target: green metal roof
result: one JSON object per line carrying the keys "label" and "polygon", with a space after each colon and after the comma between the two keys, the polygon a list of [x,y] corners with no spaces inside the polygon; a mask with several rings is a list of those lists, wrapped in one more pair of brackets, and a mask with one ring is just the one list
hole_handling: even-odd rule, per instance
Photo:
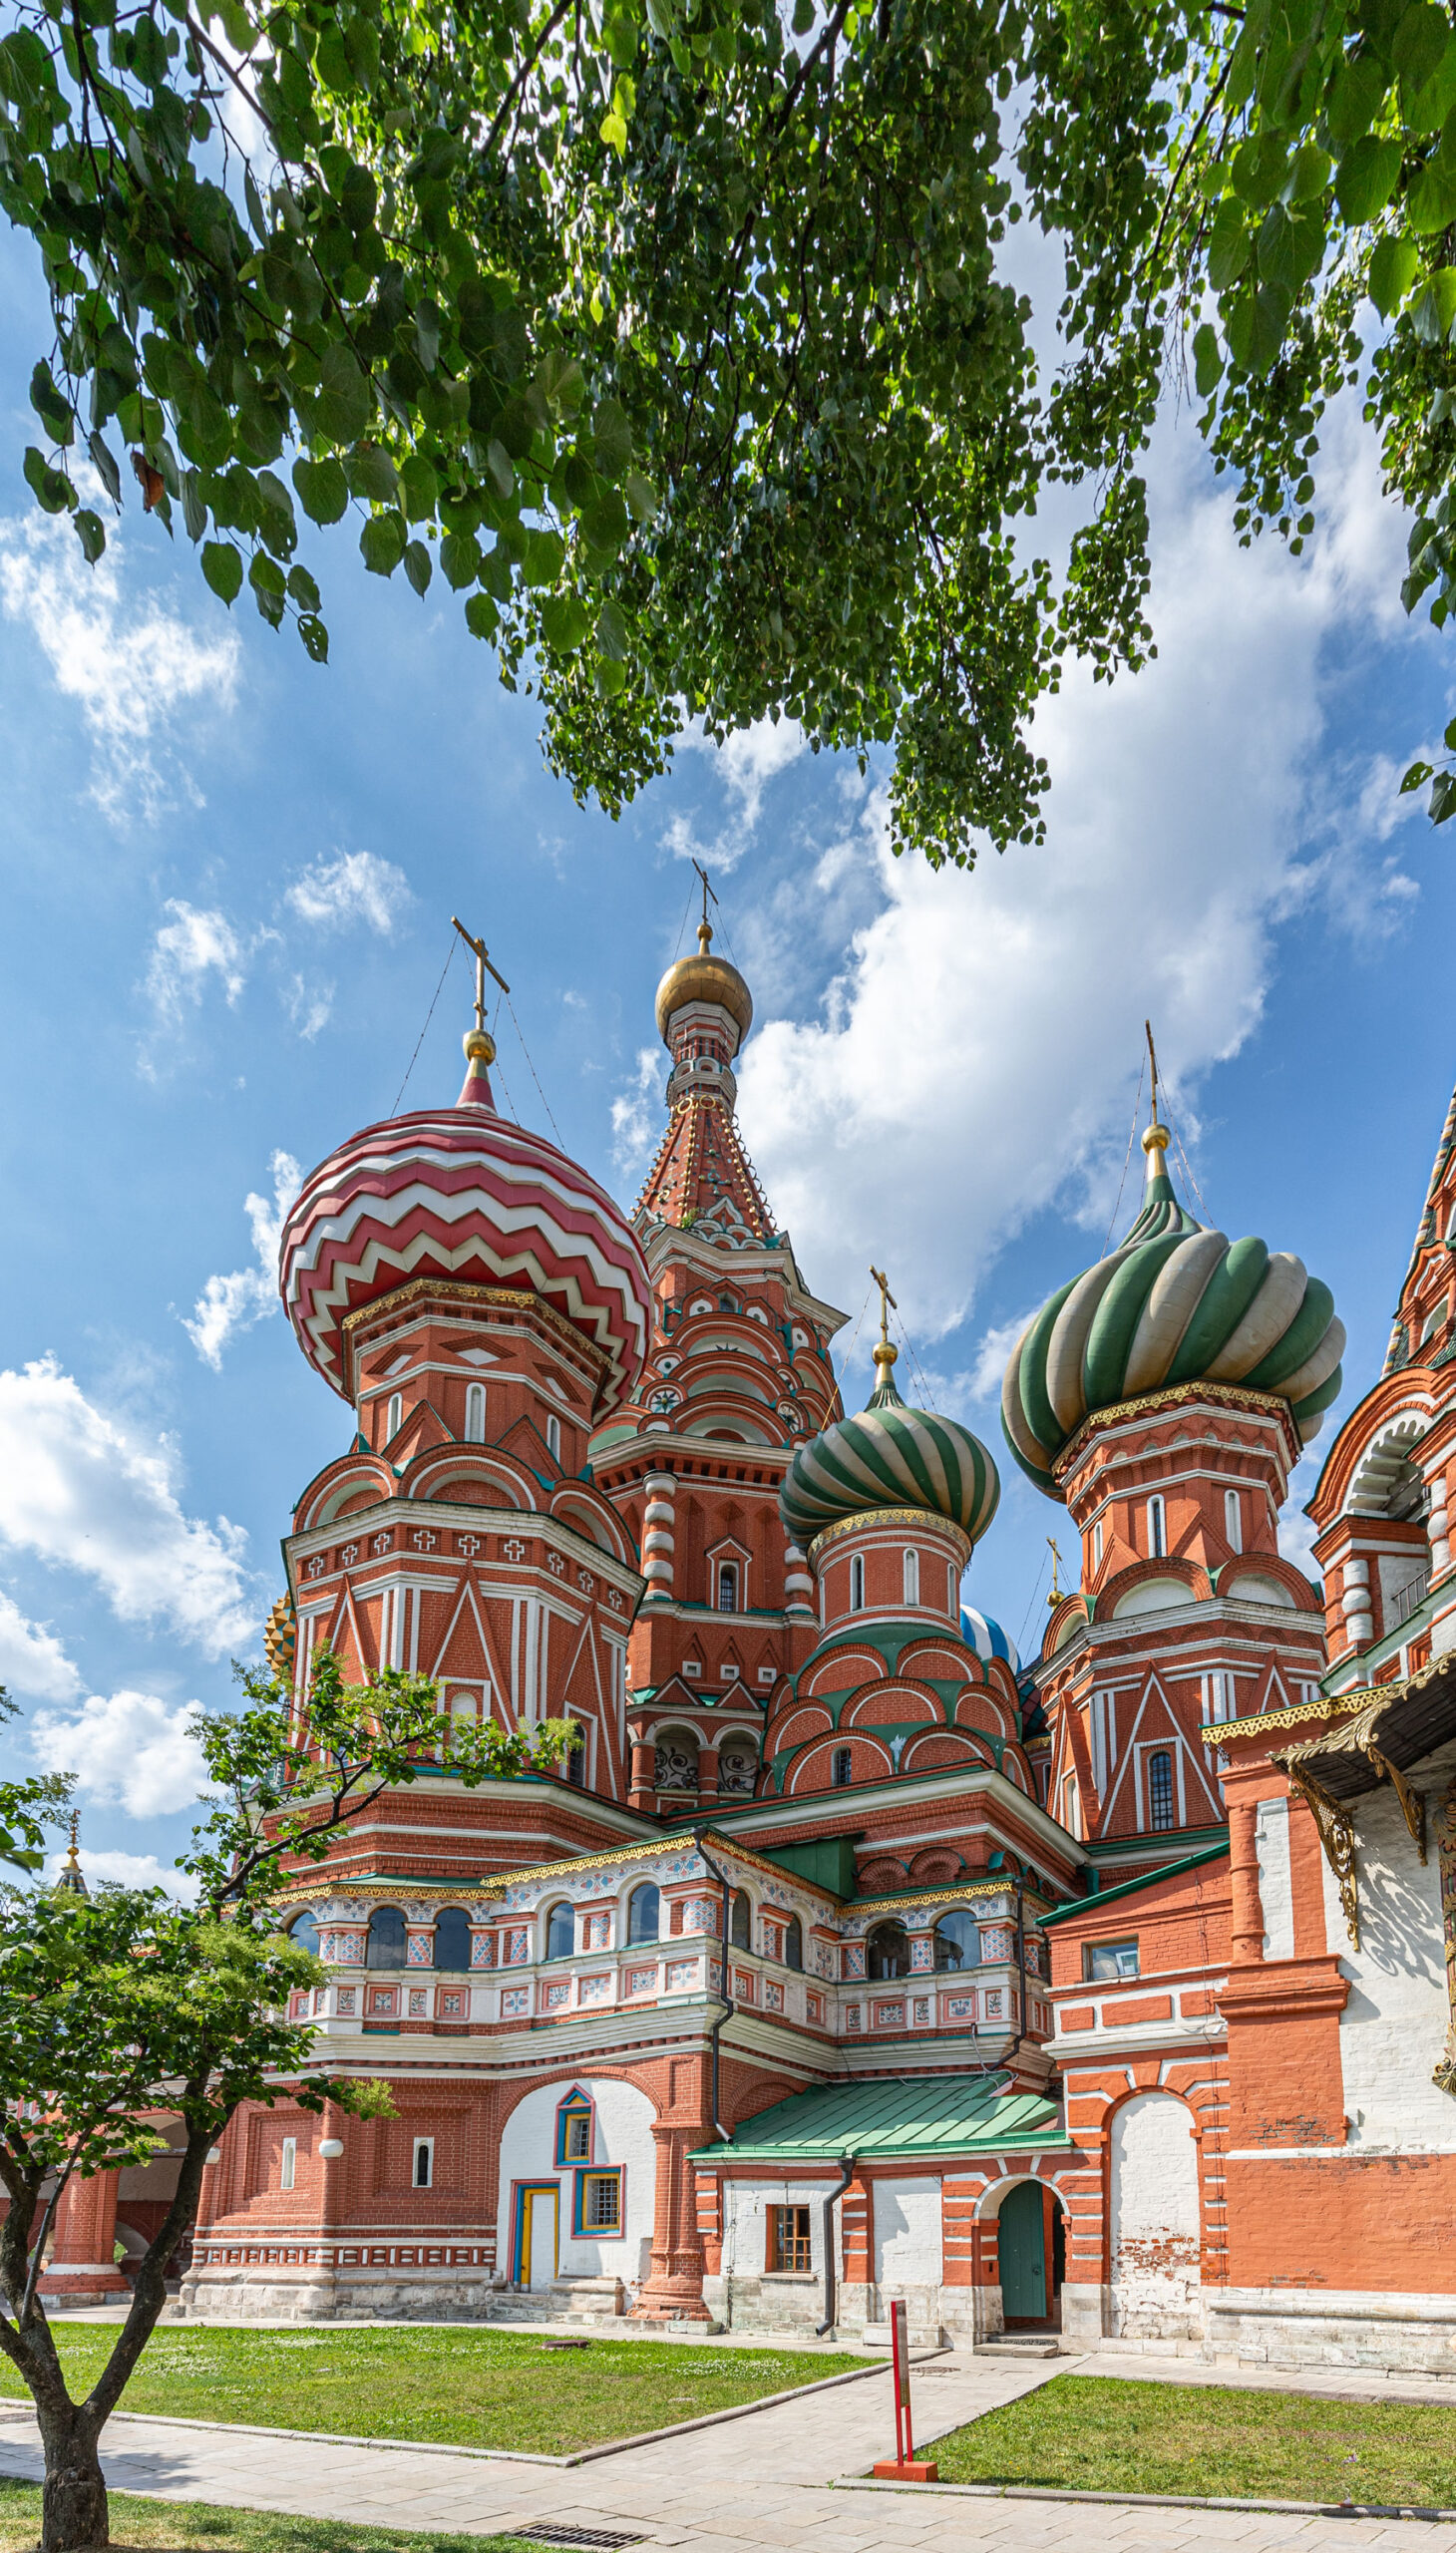
{"label": "green metal roof", "polygon": [[948,2160],[977,2151],[1066,2149],[1071,2143],[1055,2104],[1039,2095],[1004,2090],[1001,2077],[941,2074],[855,2082],[814,2089],[781,2102],[741,2124],[730,2141],[699,2149],[690,2159],[703,2164],[832,2162],[847,2154],[870,2161],[916,2157]]}
{"label": "green metal roof", "polygon": [[1220,1841],[1105,1890],[1101,1891],[1034,1919],[1040,1929],[1049,1929],[1074,1917],[1099,1912],[1105,1907],[1178,1874],[1215,1860],[1228,1858],[1230,1849],[1226,1833]]}

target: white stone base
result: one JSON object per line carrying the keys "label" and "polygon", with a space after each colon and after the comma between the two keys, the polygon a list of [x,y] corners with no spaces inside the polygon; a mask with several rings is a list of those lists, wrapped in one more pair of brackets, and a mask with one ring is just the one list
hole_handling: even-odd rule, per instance
{"label": "white stone base", "polygon": [[485,2321],[499,2308],[504,2291],[484,2272],[465,2278],[447,2275],[436,2281],[411,2276],[301,2270],[250,2267],[215,2268],[182,2280],[173,2319],[199,2322],[371,2320]]}
{"label": "white stone base", "polygon": [[1456,2377],[1456,2296],[1325,2290],[1320,2291],[1204,2289],[1206,2328],[1203,2356],[1216,2362],[1265,2365],[1274,2368],[1331,2367]]}

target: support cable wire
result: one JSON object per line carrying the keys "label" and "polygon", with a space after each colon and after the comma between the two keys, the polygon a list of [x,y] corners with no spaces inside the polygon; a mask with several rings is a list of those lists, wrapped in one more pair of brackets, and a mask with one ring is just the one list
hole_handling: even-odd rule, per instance
{"label": "support cable wire", "polygon": [[510,996],[506,994],[505,999],[523,1052],[559,1148],[564,1152],[565,1146],[528,1047]]}
{"label": "support cable wire", "polygon": [[[855,1344],[870,1303],[873,1285],[867,1291],[858,1317],[843,1355],[843,1363],[847,1366],[852,1358]],[[836,1415],[843,1420],[847,1415],[840,1376],[836,1373],[833,1399],[829,1414],[829,1422],[833,1421]]]}
{"label": "support cable wire", "polygon": [[388,1113],[391,1118],[396,1115],[425,1038],[453,959],[456,941],[453,936],[443,968],[403,1080]]}
{"label": "support cable wire", "polygon": [[1139,1117],[1141,1112],[1141,1095],[1145,1069],[1140,1061],[1139,1077],[1135,1096],[1128,1144],[1116,1199],[1099,1260],[1107,1256],[1120,1211],[1132,1149],[1136,1140]]}
{"label": "support cable wire", "polygon": [[1041,1593],[1042,1578],[1048,1564],[1040,1563],[1018,1635],[1016,1645],[1018,1656],[1022,1654],[1022,1646],[1036,1606]]}

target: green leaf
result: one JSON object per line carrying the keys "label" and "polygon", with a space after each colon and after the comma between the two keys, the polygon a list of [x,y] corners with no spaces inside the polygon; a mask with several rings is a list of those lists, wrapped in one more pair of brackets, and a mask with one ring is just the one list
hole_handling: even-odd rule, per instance
{"label": "green leaf", "polygon": [[1456,214],[1456,171],[1439,160],[1432,160],[1426,164],[1412,184],[1406,198],[1404,210],[1411,229],[1418,234],[1427,235],[1445,229]]}
{"label": "green leaf", "polygon": [[1267,373],[1277,358],[1288,320],[1290,304],[1289,293],[1274,283],[1264,283],[1256,289],[1245,288],[1233,306],[1226,323],[1230,352],[1241,368],[1259,375]]}
{"label": "green leaf", "polygon": [[79,502],[76,493],[64,475],[54,469],[36,447],[26,447],[22,473],[44,511],[52,515],[75,510]]}
{"label": "green leaf", "polygon": [[195,544],[200,541],[207,529],[209,515],[207,505],[201,494],[200,475],[196,470],[190,469],[182,475],[182,496],[184,527],[188,537]]}
{"label": "green leaf", "polygon": [[349,348],[336,342],[328,347],[322,360],[316,406],[321,429],[330,439],[342,443],[354,443],[362,436],[370,420],[374,405],[371,387]]}
{"label": "green leaf", "polygon": [[1370,298],[1381,315],[1388,318],[1403,302],[1415,277],[1419,263],[1419,252],[1413,239],[1405,235],[1382,237],[1373,251],[1368,269],[1367,288]]}
{"label": "green leaf", "polygon": [[475,584],[480,574],[481,552],[477,542],[471,534],[447,534],[440,546],[440,565],[447,582],[457,591]]}
{"label": "green leaf", "polygon": [[1195,362],[1195,384],[1198,395],[1206,398],[1212,395],[1224,372],[1224,359],[1214,327],[1205,321],[1197,330],[1193,341]]}
{"label": "green leaf", "polygon": [[470,596],[465,608],[466,624],[473,635],[484,640],[494,638],[500,626],[499,615],[495,604],[486,592],[477,591]]}
{"label": "green leaf", "polygon": [[50,431],[54,442],[68,446],[73,440],[75,428],[74,412],[69,401],[61,394],[54,380],[49,363],[40,361],[34,368],[30,388],[30,403]]}
{"label": "green leaf", "polygon": [[589,611],[576,594],[546,595],[540,607],[541,626],[545,641],[553,652],[564,656],[578,651],[591,627]]}
{"label": "green leaf", "polygon": [[510,504],[515,494],[515,470],[510,456],[498,439],[493,439],[488,446],[487,466],[489,475],[501,498]]}
{"label": "green leaf", "polygon": [[200,554],[202,573],[211,590],[230,606],[240,591],[243,579],[243,563],[239,551],[232,544],[211,542],[203,544]]}
{"label": "green leaf", "polygon": [[434,517],[439,503],[439,482],[433,466],[422,454],[413,451],[401,464],[399,474],[407,519],[411,522],[429,521]]}
{"label": "green leaf", "polygon": [[352,495],[385,504],[398,503],[400,490],[397,470],[389,454],[377,445],[365,445],[344,458],[343,469],[349,491]]}
{"label": "green leaf", "polygon": [[311,521],[322,526],[339,522],[347,510],[349,491],[344,469],[338,459],[330,457],[320,461],[297,460],[292,471],[293,483],[305,512]]}
{"label": "green leaf", "polygon": [[1231,178],[1236,194],[1254,209],[1263,209],[1272,203],[1284,186],[1287,168],[1287,149],[1283,138],[1276,132],[1266,131],[1243,142],[1235,153],[1231,166]]}
{"label": "green leaf", "polygon": [[73,518],[85,558],[89,564],[95,564],[104,552],[106,546],[106,532],[99,516],[91,509],[80,509]]}
{"label": "green leaf", "polygon": [[416,538],[407,544],[404,553],[404,563],[408,580],[418,595],[423,597],[428,590],[433,574],[433,562],[428,545]]}
{"label": "green leaf", "polygon": [[625,623],[619,606],[608,598],[599,612],[594,633],[597,646],[602,656],[614,663],[623,663],[627,654],[627,635]]}
{"label": "green leaf", "polygon": [[564,559],[563,545],[558,535],[551,531],[533,531],[528,534],[527,552],[523,567],[523,580],[527,586],[537,588],[553,586],[559,576]]}
{"label": "green leaf", "polygon": [[286,582],[287,592],[302,613],[316,614],[320,607],[319,589],[311,573],[298,562],[289,569]]}
{"label": "green leaf", "polygon": [[586,510],[580,518],[583,535],[591,547],[606,554],[613,554],[626,540],[630,528],[624,499],[616,489],[609,489],[601,500]]}
{"label": "green leaf", "polygon": [[633,457],[632,437],[625,413],[616,399],[606,398],[598,402],[593,415],[594,466],[608,479],[620,480],[629,468]]}
{"label": "green leaf", "polygon": [[1399,785],[1399,794],[1409,794],[1423,785],[1433,774],[1433,765],[1419,759],[1406,770]]}
{"label": "green leaf", "polygon": [[626,675],[625,665],[610,658],[600,658],[594,669],[594,682],[597,693],[603,699],[614,698],[625,688]]}
{"label": "green leaf", "polygon": [[1456,811],[1456,774],[1448,772],[1436,775],[1432,788],[1429,811],[1432,823],[1438,825],[1448,821]]}
{"label": "green leaf", "polygon": [[629,470],[624,483],[624,494],[629,511],[636,522],[648,526],[655,518],[659,508],[659,498],[651,483],[639,472]]}
{"label": "green leaf", "polygon": [[1233,196],[1227,196],[1221,203],[1210,234],[1208,250],[1209,276],[1215,291],[1222,293],[1238,280],[1247,266],[1253,245],[1253,240],[1240,204]]}
{"label": "green leaf", "polygon": [[1443,740],[1448,749],[1456,752],[1456,717],[1447,723],[1443,736]]}
{"label": "green leaf", "polygon": [[1391,45],[1391,60],[1404,89],[1412,95],[1421,90],[1441,64],[1452,29],[1443,11],[1427,0],[1412,0],[1401,10]]}
{"label": "green leaf", "polygon": [[1411,319],[1416,335],[1424,344],[1435,346],[1446,343],[1456,316],[1456,268],[1448,265],[1437,270],[1429,279],[1412,306]]}
{"label": "green leaf", "polygon": [[1332,141],[1341,149],[1369,131],[1386,93],[1388,75],[1372,51],[1341,64],[1326,112],[1326,121]]}
{"label": "green leaf", "polygon": [[806,36],[815,24],[816,9],[815,0],[795,0],[792,22],[792,32],[797,37]]}
{"label": "green leaf", "polygon": [[1288,183],[1288,194],[1291,201],[1302,202],[1321,196],[1329,182],[1331,167],[1329,156],[1315,144],[1311,142],[1302,145],[1295,155]]}
{"label": "green leaf", "polygon": [[319,663],[326,663],[328,655],[328,634],[325,626],[317,616],[303,615],[298,624],[300,636],[311,659]]}
{"label": "green leaf", "polygon": [[117,504],[121,502],[122,484],[119,464],[98,429],[88,439],[88,452],[109,497]]}
{"label": "green leaf", "polygon": [[391,510],[368,517],[361,532],[360,548],[366,568],[371,572],[387,576],[392,574],[403,558],[406,546],[405,526],[399,514]]}
{"label": "green leaf", "polygon": [[279,627],[284,616],[286,587],[284,573],[275,560],[262,551],[253,553],[248,572],[248,582],[254,593],[259,613],[271,627]]}
{"label": "green leaf", "polygon": [[1399,142],[1366,135],[1351,146],[1340,160],[1334,179],[1335,199],[1343,219],[1353,227],[1371,221],[1389,200],[1400,173],[1401,153]]}

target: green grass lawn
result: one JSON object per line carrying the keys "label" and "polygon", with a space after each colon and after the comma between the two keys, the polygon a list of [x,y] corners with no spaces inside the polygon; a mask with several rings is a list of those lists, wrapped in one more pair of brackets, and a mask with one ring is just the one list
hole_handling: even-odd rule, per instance
{"label": "green grass lawn", "polygon": [[[1068,2375],[939,2439],[929,2447],[944,2482],[1044,2484],[1078,2489],[1456,2507],[1456,2413],[1441,2405],[1404,2402],[1359,2402],[1296,2394]],[[931,2413],[925,2386],[914,2406],[921,2421]]]}
{"label": "green grass lawn", "polygon": [[[473,2327],[289,2330],[188,2329],[163,2325],[153,2337],[123,2396],[121,2409],[340,2433],[560,2453],[679,2422],[875,2362],[826,2353],[704,2348],[678,2344],[592,2338],[585,2350],[546,2351],[540,2333],[491,2331]],[[73,2398],[88,2391],[117,2338],[112,2326],[59,2325],[55,2335]],[[0,2360],[0,2395],[24,2391],[9,2363]]]}
{"label": "green grass lawn", "polygon": [[[528,2553],[528,2539],[507,2535],[489,2536],[410,2532],[353,2524],[345,2519],[315,2520],[192,2503],[177,2503],[110,2493],[111,2546],[125,2553]],[[40,2486],[0,2477],[0,2553],[20,2553],[38,2543],[41,2517]]]}

